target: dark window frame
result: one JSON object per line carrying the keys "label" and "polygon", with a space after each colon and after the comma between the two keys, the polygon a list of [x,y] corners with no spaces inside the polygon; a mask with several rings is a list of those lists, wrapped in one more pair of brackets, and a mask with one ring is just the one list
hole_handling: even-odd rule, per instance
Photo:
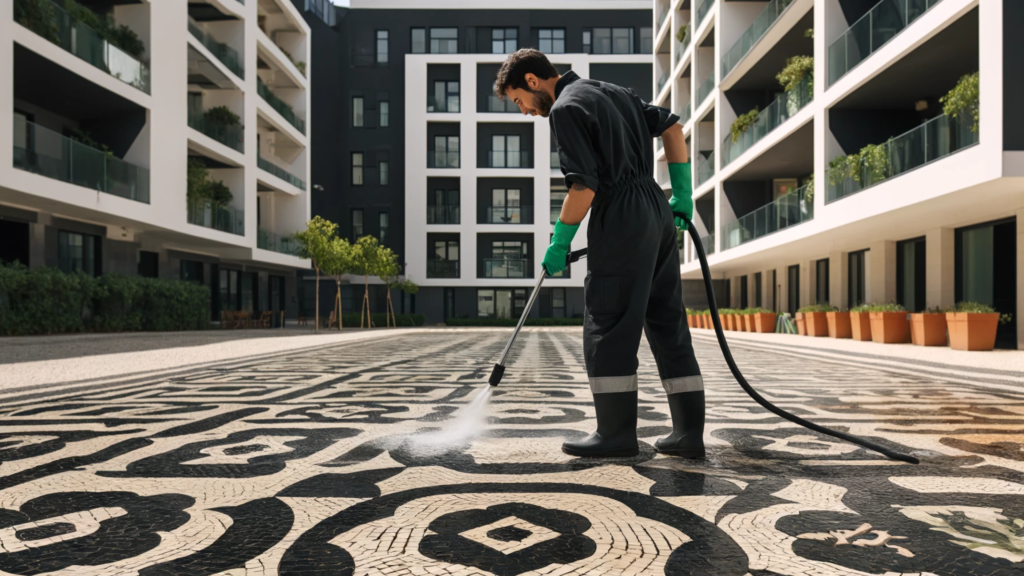
{"label": "dark window frame", "polygon": [[[350,153],[351,181],[351,186],[363,186],[366,182],[365,175],[366,157],[364,153],[360,151],[354,151]],[[357,155],[359,160],[358,164],[356,163]],[[358,175],[358,183],[357,180],[357,173]]]}
{"label": "dark window frame", "polygon": [[[385,29],[377,29],[375,32],[375,65],[384,67],[389,65],[389,30]],[[382,52],[381,48],[381,44],[382,40],[384,49]],[[383,38],[380,36],[383,32]],[[383,60],[380,58],[383,54]]]}

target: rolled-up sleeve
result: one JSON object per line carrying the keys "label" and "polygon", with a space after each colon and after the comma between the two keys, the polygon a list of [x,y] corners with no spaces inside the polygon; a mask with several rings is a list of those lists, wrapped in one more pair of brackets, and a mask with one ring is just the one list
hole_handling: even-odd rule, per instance
{"label": "rolled-up sleeve", "polygon": [[643,113],[649,132],[652,137],[660,137],[665,130],[675,124],[679,122],[679,117],[667,109],[652,105],[643,101],[631,88],[630,91],[643,108]]}
{"label": "rolled-up sleeve", "polygon": [[591,127],[591,120],[583,109],[575,105],[560,107],[551,111],[551,126],[555,134],[561,170],[568,188],[575,182],[596,192],[599,186],[599,168],[601,160],[593,141]]}

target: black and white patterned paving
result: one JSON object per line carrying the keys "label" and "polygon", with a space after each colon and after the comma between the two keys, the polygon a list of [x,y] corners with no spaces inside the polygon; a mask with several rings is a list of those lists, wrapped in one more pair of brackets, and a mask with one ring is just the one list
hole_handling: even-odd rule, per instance
{"label": "black and white patterned paving", "polygon": [[508,331],[432,331],[231,362],[167,378],[113,384],[0,407],[0,574],[123,575],[522,575],[600,574],[811,575],[1024,575],[1024,391],[939,376],[935,371],[808,358],[737,344],[733,350],[747,377],[768,399],[797,414],[921,457],[917,466],[898,463],[782,421],[755,405],[732,380],[715,344],[702,337],[695,343],[707,384],[707,461],[697,462],[656,455],[650,445],[671,430],[668,410],[650,351],[641,345],[639,429],[643,449],[635,459],[580,460],[561,453],[560,443],[592,432],[594,422],[578,330],[535,330],[522,333],[502,385],[495,390],[478,436],[446,445],[420,441],[449,425],[485,383]]}

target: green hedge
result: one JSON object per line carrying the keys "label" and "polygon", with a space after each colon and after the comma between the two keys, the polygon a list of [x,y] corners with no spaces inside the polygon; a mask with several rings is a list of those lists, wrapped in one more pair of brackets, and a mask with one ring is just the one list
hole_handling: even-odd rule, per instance
{"label": "green hedge", "polygon": [[0,335],[52,334],[91,331],[111,332],[120,331],[171,331],[204,329],[208,327],[210,293],[208,287],[189,282],[124,276],[111,274],[96,278],[80,273],[66,274],[56,269],[44,267],[28,269],[21,265],[0,266]]}
{"label": "green hedge", "polygon": [[[450,318],[444,323],[448,326],[475,327],[514,327],[518,323],[518,319],[477,318]],[[584,318],[526,318],[525,326],[582,326],[584,322]]]}

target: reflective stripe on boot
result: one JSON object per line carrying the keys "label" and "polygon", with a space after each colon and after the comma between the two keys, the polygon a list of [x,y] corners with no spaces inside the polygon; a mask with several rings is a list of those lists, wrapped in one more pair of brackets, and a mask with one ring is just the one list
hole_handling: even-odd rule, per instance
{"label": "reflective stripe on boot", "polygon": [[660,453],[695,459],[703,459],[705,455],[703,436],[705,417],[705,394],[703,390],[668,395],[668,401],[673,423],[673,431],[668,437],[660,439],[655,443],[656,450]]}
{"label": "reflective stripe on boot", "polygon": [[575,442],[565,442],[562,446],[562,451],[573,456],[590,457],[615,457],[636,456],[639,451],[636,433],[638,392],[634,390],[629,392],[603,393],[593,394],[597,421],[597,431],[586,438]]}

